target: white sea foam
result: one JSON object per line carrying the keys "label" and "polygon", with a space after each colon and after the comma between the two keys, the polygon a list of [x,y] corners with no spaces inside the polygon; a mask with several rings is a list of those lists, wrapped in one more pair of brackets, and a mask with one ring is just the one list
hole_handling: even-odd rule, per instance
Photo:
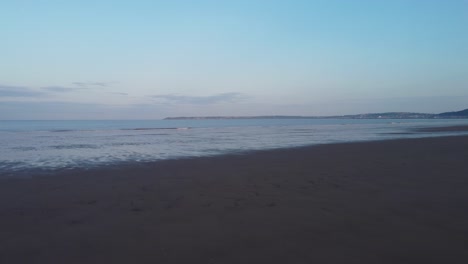
{"label": "white sea foam", "polygon": [[137,161],[150,161],[174,158],[214,155],[232,152],[330,143],[414,137],[434,136],[430,133],[407,133],[410,128],[430,126],[445,126],[459,124],[468,124],[468,120],[355,120],[333,119],[256,119],[252,120],[175,120],[137,121],[0,121],[0,174],[37,168],[44,169],[59,169]]}

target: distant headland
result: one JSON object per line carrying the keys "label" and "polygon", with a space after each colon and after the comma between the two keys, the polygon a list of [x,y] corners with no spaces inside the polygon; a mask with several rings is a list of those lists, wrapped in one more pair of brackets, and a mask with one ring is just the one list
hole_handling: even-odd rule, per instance
{"label": "distant headland", "polygon": [[449,119],[468,118],[468,109],[464,109],[464,110],[452,112],[447,112],[436,114],[424,113],[402,112],[369,113],[364,114],[350,115],[326,116],[297,116],[281,115],[259,116],[210,116],[188,117],[168,117],[164,120],[195,120],[199,119],[203,120],[210,119],[325,119],[323,118],[330,119]]}

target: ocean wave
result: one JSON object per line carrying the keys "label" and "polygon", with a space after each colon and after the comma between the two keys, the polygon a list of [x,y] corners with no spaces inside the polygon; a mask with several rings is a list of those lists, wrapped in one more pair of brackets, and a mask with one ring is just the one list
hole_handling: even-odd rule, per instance
{"label": "ocean wave", "polygon": [[15,150],[26,151],[30,151],[39,150],[35,147],[14,147],[10,149]]}
{"label": "ocean wave", "polygon": [[159,128],[137,128],[121,129],[122,130],[134,130],[138,131],[145,130],[185,130],[192,129],[189,127],[163,127]]}
{"label": "ocean wave", "polygon": [[57,145],[49,146],[50,149],[59,149],[57,150],[64,149],[96,149],[100,148],[99,146],[90,144],[70,144],[68,145]]}
{"label": "ocean wave", "polygon": [[120,143],[113,143],[107,144],[105,145],[112,146],[137,146],[146,145],[150,145],[153,143],[145,142],[124,142]]}

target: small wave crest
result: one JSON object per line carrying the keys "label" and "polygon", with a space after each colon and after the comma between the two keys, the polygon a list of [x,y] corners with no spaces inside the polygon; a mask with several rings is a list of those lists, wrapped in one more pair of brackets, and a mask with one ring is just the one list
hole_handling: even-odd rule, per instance
{"label": "small wave crest", "polygon": [[89,144],[70,144],[68,145],[54,145],[49,147],[52,149],[58,149],[56,150],[65,149],[98,149],[99,147],[100,146]]}
{"label": "small wave crest", "polygon": [[142,131],[147,130],[185,130],[192,129],[189,127],[164,127],[162,128],[138,128],[124,129],[121,130],[134,130],[139,131],[144,130]]}

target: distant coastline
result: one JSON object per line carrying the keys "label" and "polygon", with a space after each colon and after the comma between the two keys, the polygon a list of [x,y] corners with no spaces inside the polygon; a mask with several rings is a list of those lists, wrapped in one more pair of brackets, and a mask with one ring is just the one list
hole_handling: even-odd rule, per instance
{"label": "distant coastline", "polygon": [[168,117],[164,120],[194,120],[201,119],[199,120],[214,119],[451,119],[468,118],[468,109],[454,112],[447,112],[436,114],[424,113],[402,112],[371,113],[351,115],[331,116],[296,116],[282,115],[260,116],[201,116],[197,117],[193,116],[183,117]]}

